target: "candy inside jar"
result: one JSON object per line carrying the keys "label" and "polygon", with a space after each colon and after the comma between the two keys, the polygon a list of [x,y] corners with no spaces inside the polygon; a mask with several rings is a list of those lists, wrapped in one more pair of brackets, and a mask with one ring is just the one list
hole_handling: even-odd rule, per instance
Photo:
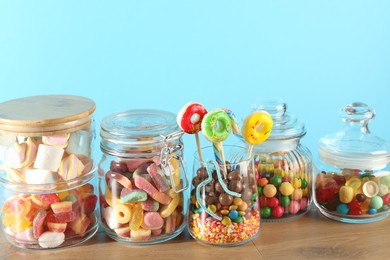
{"label": "candy inside jar", "polygon": [[[255,175],[256,175],[253,159],[247,159],[247,149],[236,146],[225,146],[226,158],[227,160],[225,164],[217,164],[214,159],[210,160],[208,158],[214,158],[214,151],[213,147],[208,147],[202,148],[202,153],[206,161],[199,160],[198,152],[194,154],[195,158],[194,163],[194,175],[192,179],[192,186],[190,196],[188,225],[191,236],[198,240],[209,244],[226,245],[239,245],[250,241],[258,236],[260,232],[260,213]],[[226,171],[226,177],[224,177],[223,171]]]}
{"label": "candy inside jar", "polygon": [[181,233],[185,225],[186,208],[184,204],[183,191],[188,187],[188,182],[183,165],[182,156],[183,146],[181,138],[182,134],[178,129],[174,115],[168,112],[156,110],[130,110],[125,112],[109,115],[102,120],[101,127],[101,134],[102,138],[101,145],[103,156],[99,166],[99,182],[101,223],[107,234],[112,238],[120,242],[131,244],[151,244],[163,242],[173,238]]}
{"label": "candy inside jar", "polygon": [[365,104],[356,102],[350,104],[343,108],[340,112],[342,119],[345,123],[345,127],[337,133],[328,135],[320,139],[319,146],[319,154],[320,160],[317,165],[318,171],[315,182],[315,201],[316,205],[322,214],[331,219],[343,222],[352,223],[364,223],[371,222],[383,219],[389,214],[390,202],[390,173],[389,169],[390,157],[390,146],[387,142],[371,133],[368,128],[368,123],[375,115],[373,110]]}
{"label": "candy inside jar", "polygon": [[304,215],[309,211],[312,198],[312,173],[313,169],[311,152],[301,143],[301,139],[307,133],[303,123],[291,114],[286,113],[287,105],[283,100],[275,99],[266,99],[258,102],[255,107],[255,111],[265,111],[269,113],[273,121],[273,127],[268,139],[264,141],[261,145],[254,146],[253,151],[255,166],[258,171],[257,181],[262,220],[265,222],[271,222],[292,220]]}
{"label": "candy inside jar", "polygon": [[94,213],[97,202],[96,191],[93,184],[95,168],[92,158],[91,151],[93,137],[92,114],[95,108],[94,101],[82,97],[58,95],[60,96],[42,96],[17,99],[0,104],[0,108],[5,114],[0,115],[0,183],[2,190],[1,221],[3,230],[8,241],[17,247],[35,249],[59,248],[78,244],[85,241],[94,235],[98,227],[98,223]]}

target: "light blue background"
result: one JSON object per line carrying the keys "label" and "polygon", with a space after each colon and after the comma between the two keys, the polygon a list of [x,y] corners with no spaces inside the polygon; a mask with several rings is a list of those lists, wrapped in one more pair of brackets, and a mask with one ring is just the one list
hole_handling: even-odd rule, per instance
{"label": "light blue background", "polygon": [[[102,117],[111,113],[129,109],[142,108],[164,109],[176,113],[189,101],[199,101],[209,109],[228,106],[240,119],[250,111],[251,106],[258,98],[283,97],[289,105],[288,111],[298,116],[306,123],[307,133],[303,141],[316,156],[317,140],[325,134],[339,130],[342,126],[338,113],[339,109],[352,101],[363,101],[375,108],[378,114],[370,129],[379,136],[390,139],[390,110],[388,105],[390,97],[390,1],[360,1],[356,0],[298,1],[126,1],[8,1],[0,0],[0,101],[32,95],[49,94],[71,94],[87,96],[97,103],[95,118],[98,126]],[[195,146],[194,137],[185,137],[186,157],[191,162]]]}

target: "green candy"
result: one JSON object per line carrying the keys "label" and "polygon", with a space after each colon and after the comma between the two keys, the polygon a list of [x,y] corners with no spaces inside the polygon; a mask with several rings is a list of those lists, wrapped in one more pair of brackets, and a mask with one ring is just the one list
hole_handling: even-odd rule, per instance
{"label": "green candy", "polygon": [[230,134],[232,130],[231,119],[227,113],[221,109],[217,109],[207,113],[203,118],[201,126],[203,134],[207,140],[214,143],[221,142],[227,139]]}
{"label": "green candy", "polygon": [[289,196],[281,196],[281,200],[280,201],[281,205],[286,207],[287,206],[289,205],[291,201]]}
{"label": "green candy", "polygon": [[267,206],[266,207],[262,207],[260,211],[261,217],[266,218],[270,217],[271,215],[271,208]]}
{"label": "green candy", "polygon": [[376,196],[372,198],[370,204],[370,208],[373,208],[379,210],[383,205],[383,201],[381,197],[380,196]]}
{"label": "green candy", "polygon": [[304,189],[308,186],[307,180],[304,178],[302,178],[301,181],[301,188]]}
{"label": "green candy", "polygon": [[279,187],[281,185],[282,181],[282,177],[279,175],[275,175],[270,179],[270,183],[274,185],[275,187]]}

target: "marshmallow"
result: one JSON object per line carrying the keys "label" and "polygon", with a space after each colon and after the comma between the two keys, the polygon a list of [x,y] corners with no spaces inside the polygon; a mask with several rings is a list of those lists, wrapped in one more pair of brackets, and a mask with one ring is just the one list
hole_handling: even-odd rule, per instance
{"label": "marshmallow", "polygon": [[80,130],[75,132],[71,133],[68,141],[68,145],[66,149],[66,152],[70,154],[82,155],[89,156],[91,141],[92,141],[92,137],[90,133],[86,131]]}
{"label": "marshmallow", "polygon": [[59,173],[46,170],[36,169],[27,169],[25,173],[25,183],[30,184],[48,184],[55,183],[60,179],[58,174]]}
{"label": "marshmallow", "polygon": [[77,177],[80,176],[84,168],[84,166],[82,162],[78,159],[76,155],[72,154],[71,153],[68,157],[61,161],[60,167],[59,168],[59,172],[63,179],[65,180],[69,180]]}
{"label": "marshmallow", "polygon": [[13,168],[21,168],[21,165],[25,158],[25,155],[27,147],[27,143],[21,143],[23,144],[15,143],[14,144],[14,145],[10,147],[9,148],[6,153],[6,158],[5,162],[8,167]]}
{"label": "marshmallow", "polygon": [[24,173],[22,169],[15,169],[9,168],[7,169],[7,173],[8,179],[12,182],[16,182],[18,183],[25,182],[25,180]]}
{"label": "marshmallow", "polygon": [[58,169],[62,158],[64,153],[64,149],[53,146],[49,146],[42,144],[40,144],[38,148],[36,159],[34,164],[34,168],[39,169],[47,170],[56,172]]}
{"label": "marshmallow", "polygon": [[22,143],[14,143],[14,145],[7,150],[6,155],[6,163],[8,167],[15,168],[22,168],[30,166],[34,162],[37,151],[37,146],[31,138],[27,138],[26,142]]}
{"label": "marshmallow", "polygon": [[48,136],[43,136],[42,138],[42,142],[47,145],[55,146],[59,148],[64,148],[67,146],[67,142],[69,138],[70,134],[68,133],[64,133],[66,134],[60,134]]}
{"label": "marshmallow", "polygon": [[9,148],[9,147],[13,145],[16,139],[15,136],[5,135],[0,134],[0,164],[6,160],[6,153]]}
{"label": "marshmallow", "polygon": [[110,207],[107,207],[103,209],[103,218],[105,219],[107,226],[111,229],[115,229],[119,227],[120,225],[117,221],[115,217],[115,212],[114,208]]}

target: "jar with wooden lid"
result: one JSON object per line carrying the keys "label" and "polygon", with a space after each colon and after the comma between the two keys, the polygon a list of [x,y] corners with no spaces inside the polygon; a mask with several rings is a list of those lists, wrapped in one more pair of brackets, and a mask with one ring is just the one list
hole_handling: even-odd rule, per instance
{"label": "jar with wooden lid", "polygon": [[94,185],[96,168],[92,156],[92,143],[94,138],[93,115],[95,104],[92,100],[84,97],[67,95],[46,95],[20,98],[0,103],[0,192],[1,227],[8,241],[13,245],[20,248],[35,249],[41,249],[60,248],[75,245],[87,240],[95,234],[98,228],[98,224],[95,212],[97,201],[96,191]]}
{"label": "jar with wooden lid", "polygon": [[188,181],[183,162],[183,148],[182,133],[176,123],[176,116],[172,113],[160,110],[144,109],[135,109],[108,115],[101,121],[101,140],[100,147],[103,154],[98,168],[99,176],[100,209],[101,223],[103,228],[110,237],[120,242],[128,244],[154,244],[169,240],[179,235],[185,227],[186,208],[183,191],[188,187]]}

